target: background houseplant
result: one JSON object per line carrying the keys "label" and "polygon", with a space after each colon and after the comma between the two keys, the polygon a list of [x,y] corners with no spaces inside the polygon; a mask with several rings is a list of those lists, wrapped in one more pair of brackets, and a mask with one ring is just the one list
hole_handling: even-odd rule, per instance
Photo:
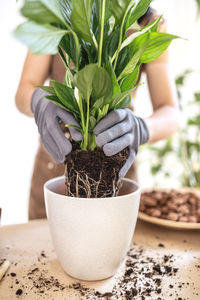
{"label": "background houseplant", "polygon": [[199,130],[200,126],[200,92],[195,90],[191,95],[192,97],[188,102],[188,94],[186,91],[192,88],[193,79],[198,72],[187,70],[185,72],[176,78],[177,91],[179,96],[180,116],[181,123],[179,132],[172,138],[167,140],[156,146],[145,146],[143,149],[144,152],[148,152],[151,158],[151,163],[150,170],[154,180],[154,185],[165,185],[169,177],[173,182],[174,186],[179,185],[176,187],[185,187],[200,188],[200,134]]}
{"label": "background houseplant", "polygon": [[[169,45],[172,39],[178,37],[171,35],[157,32],[159,18],[136,33],[127,38],[126,33],[129,28],[135,25],[136,20],[145,13],[151,1],[147,0],[129,1],[66,1],[26,0],[21,12],[29,20],[18,27],[14,33],[27,44],[33,53],[48,54],[54,54],[58,51],[66,68],[66,74],[64,84],[52,81],[52,87],[40,87],[49,93],[48,99],[65,109],[72,112],[80,124],[80,128],[75,127],[82,132],[83,138],[80,146],[82,150],[93,150],[97,147],[93,130],[96,124],[113,109],[129,107],[131,98],[130,94],[137,80],[141,63],[147,63],[157,58]],[[118,179],[115,173],[114,187],[117,183]],[[112,195],[117,192],[115,186]],[[86,185],[86,179],[83,179],[84,185]],[[70,65],[73,60],[74,66]],[[67,123],[66,126],[73,126]]]}

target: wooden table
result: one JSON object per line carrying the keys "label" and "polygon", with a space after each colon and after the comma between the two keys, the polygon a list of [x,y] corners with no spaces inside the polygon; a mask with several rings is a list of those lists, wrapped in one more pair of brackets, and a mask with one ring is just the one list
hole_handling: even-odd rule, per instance
{"label": "wooden table", "polygon": [[[124,263],[116,276],[99,282],[86,282],[80,281],[82,285],[91,289],[87,292],[87,296],[82,296],[78,290],[79,286],[75,285],[74,288],[65,288],[71,284],[80,282],[67,275],[62,269],[57,259],[51,240],[48,224],[45,219],[40,221],[33,221],[27,224],[4,226],[0,227],[0,258],[6,258],[11,262],[11,266],[3,280],[0,283],[0,300],[25,299],[50,299],[54,300],[59,299],[69,300],[84,299],[128,299],[121,296],[109,298],[109,294],[99,297],[95,295],[94,289],[103,293],[110,292],[123,272]],[[165,300],[172,299],[179,299],[200,300],[200,231],[187,231],[171,230],[146,223],[138,221],[135,233],[133,239],[133,252],[141,253],[142,261],[152,258],[153,260],[158,262],[163,260],[164,255],[173,255],[172,266],[178,268],[177,274],[170,276],[162,276],[161,289],[158,294],[153,294],[149,297],[144,297],[143,299],[158,299]],[[142,288],[146,283],[144,275],[146,271],[144,267],[140,277],[137,273],[138,279],[138,283]],[[137,294],[133,299],[141,299],[143,298]],[[45,282],[44,289],[41,283],[37,288],[38,283]]]}

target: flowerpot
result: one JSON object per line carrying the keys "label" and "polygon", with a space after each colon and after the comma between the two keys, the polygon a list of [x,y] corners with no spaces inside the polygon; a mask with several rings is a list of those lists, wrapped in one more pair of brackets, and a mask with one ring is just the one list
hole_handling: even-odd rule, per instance
{"label": "flowerpot", "polygon": [[[116,273],[124,258],[131,242],[137,220],[140,197],[140,189],[136,182],[129,179],[123,179],[121,192],[118,197],[108,198],[75,198],[64,195],[65,191],[65,181],[64,176],[49,180],[44,186],[45,199],[47,215],[51,234],[54,246],[59,260],[64,270],[71,276],[78,279],[92,281],[105,279],[112,276]],[[126,190],[126,194],[123,194],[123,190]]]}

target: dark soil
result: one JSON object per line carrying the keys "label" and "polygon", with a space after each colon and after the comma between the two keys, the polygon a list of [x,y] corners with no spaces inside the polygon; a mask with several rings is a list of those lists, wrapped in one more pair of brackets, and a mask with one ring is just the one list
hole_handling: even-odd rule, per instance
{"label": "dark soil", "polygon": [[[155,257],[155,252],[153,256],[149,255],[143,247],[135,244],[127,253],[125,261],[119,272],[115,275],[114,284],[112,290],[105,292],[101,292],[95,289],[87,287],[82,283],[75,281],[70,284],[66,284],[55,277],[45,268],[46,262],[45,264],[46,255],[42,257],[42,264],[38,265],[34,264],[23,277],[23,284],[22,280],[18,279],[18,282],[14,281],[10,288],[13,289],[18,298],[22,300],[23,294],[26,297],[30,291],[35,294],[35,299],[45,299],[49,298],[49,294],[56,294],[50,299],[56,299],[62,294],[59,299],[66,296],[68,292],[73,292],[74,296],[79,296],[79,300],[132,300],[163,300],[167,299],[180,300],[191,300],[187,297],[181,298],[181,296],[185,290],[193,288],[188,282],[183,282],[179,281],[178,277],[179,270],[176,266],[176,260],[173,254],[166,253]],[[198,292],[194,289],[194,293],[198,296]],[[167,287],[169,294],[165,295]],[[164,286],[168,280],[168,287]]]}
{"label": "dark soil", "polygon": [[85,151],[80,149],[78,145],[73,145],[73,150],[66,158],[66,167],[65,171],[66,185],[66,196],[85,198],[99,198],[112,197],[117,196],[119,189],[120,185],[120,181],[118,177],[119,171],[125,163],[128,157],[128,148],[113,156],[109,157],[105,156],[104,152],[100,149],[96,149],[92,151],[89,150]]}

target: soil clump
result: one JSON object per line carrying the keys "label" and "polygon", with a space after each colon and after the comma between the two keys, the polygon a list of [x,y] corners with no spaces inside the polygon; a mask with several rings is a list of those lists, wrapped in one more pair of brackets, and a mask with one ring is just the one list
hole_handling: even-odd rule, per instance
{"label": "soil clump", "polygon": [[117,196],[120,186],[120,181],[118,175],[119,171],[125,163],[128,157],[129,152],[128,148],[125,149],[113,156],[109,157],[104,154],[103,150],[98,148],[92,151],[90,150],[85,151],[79,148],[79,145],[73,143],[73,150],[66,158],[65,178],[66,190],[66,194],[67,196],[83,198],[100,198],[113,197]]}

